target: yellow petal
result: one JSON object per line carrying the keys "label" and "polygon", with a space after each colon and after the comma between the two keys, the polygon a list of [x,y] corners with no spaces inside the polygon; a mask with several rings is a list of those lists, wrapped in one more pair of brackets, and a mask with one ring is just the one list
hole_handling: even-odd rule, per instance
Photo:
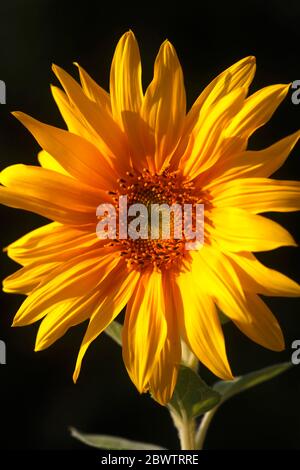
{"label": "yellow petal", "polygon": [[94,290],[82,297],[76,297],[72,299],[59,302],[53,306],[53,307],[43,319],[39,327],[36,339],[35,351],[40,351],[49,347],[67,332],[70,327],[75,326],[91,317],[96,308],[100,303],[100,292]]}
{"label": "yellow petal", "polygon": [[60,263],[56,270],[46,276],[41,284],[28,296],[19,309],[14,320],[14,325],[21,326],[32,323],[41,318],[55,308],[55,304],[59,302],[85,295],[86,293],[91,291],[98,283],[100,283],[117,264],[118,258],[113,252],[107,254],[100,248],[76,257],[64,263]]}
{"label": "yellow petal", "polygon": [[3,281],[3,291],[9,293],[19,293],[27,295],[43,281],[44,277],[54,270],[58,265],[56,262],[41,264],[34,262],[18,270],[14,273],[7,277]]}
{"label": "yellow petal", "polygon": [[229,155],[242,150],[246,147],[248,138],[251,136],[254,131],[269,121],[269,120],[279,105],[285,97],[288,91],[290,85],[283,84],[285,85],[274,85],[263,88],[248,97],[241,109],[232,120],[229,126],[224,131],[224,137],[228,139],[228,144],[226,147],[226,151]]}
{"label": "yellow petal", "polygon": [[92,79],[89,75],[78,63],[73,63],[78,67],[81,84],[84,92],[88,98],[98,104],[100,108],[107,112],[111,113],[111,101],[109,93],[108,93]]}
{"label": "yellow petal", "polygon": [[127,131],[126,112],[139,113],[142,102],[143,96],[141,76],[141,63],[138,45],[134,35],[130,30],[122,36],[117,45],[112,62],[110,74],[110,91],[113,117],[125,131]]}
{"label": "yellow petal", "polygon": [[117,45],[113,58],[110,75],[110,88],[113,117],[127,136],[132,164],[135,168],[141,171],[147,166],[146,156],[143,142],[148,131],[147,126],[143,121],[141,117],[140,111],[143,99],[143,95],[141,75],[141,62],[138,44],[133,33],[130,30],[121,37]]}
{"label": "yellow petal", "polygon": [[[75,106],[70,101],[68,97],[64,91],[57,87],[52,85],[51,90],[53,97],[60,112],[64,120],[67,125],[68,130],[74,134],[82,137],[96,146],[101,154],[102,147],[96,132],[89,126],[86,123],[84,119],[77,110]],[[107,159],[108,163],[111,163],[109,159]],[[104,159],[106,156],[104,154]]]}
{"label": "yellow petal", "polygon": [[237,154],[233,154],[223,162],[223,160],[219,161],[217,167],[214,167],[211,176],[206,177],[206,180],[211,180],[207,186],[208,188],[236,178],[257,177],[269,177],[282,166],[300,137],[300,132],[298,131],[293,134],[284,138],[267,148],[259,151],[250,151],[250,150]]}
{"label": "yellow petal", "polygon": [[[174,363],[173,341],[174,339],[169,334],[162,349],[156,365],[155,366],[150,381],[149,381],[151,392],[156,401],[162,405],[166,405],[171,399],[177,382],[178,370],[180,363],[180,356],[177,363]],[[181,346],[178,338],[174,340]]]}
{"label": "yellow petal", "polygon": [[125,137],[118,125],[114,121],[110,113],[105,112],[95,103],[90,100],[84,93],[80,86],[71,76],[58,66],[53,65],[53,70],[57,77],[60,81],[70,101],[76,109],[77,114],[86,127],[96,133],[98,137],[98,147],[102,155],[112,162],[112,165],[116,165],[117,161],[118,168],[123,167],[128,169],[127,165],[129,160],[128,148]]}
{"label": "yellow petal", "polygon": [[266,348],[276,351],[282,351],[285,347],[283,333],[277,320],[271,311],[263,301],[256,294],[247,294],[246,301],[247,299],[246,306],[247,310],[252,316],[251,321],[243,321],[235,321],[235,323],[241,330],[245,334],[251,339]]}
{"label": "yellow petal", "polygon": [[227,255],[232,260],[234,268],[238,275],[245,290],[250,291],[267,296],[281,296],[296,297],[300,296],[300,285],[283,274],[273,269],[268,268],[258,261],[254,255],[246,252],[237,254],[228,252]]}
{"label": "yellow petal", "polygon": [[300,183],[296,181],[288,181],[274,180],[267,178],[239,178],[218,185],[212,188],[210,192],[213,198],[214,206],[218,208],[234,207],[243,209],[255,214],[265,212],[285,212],[296,211],[300,209]]}
{"label": "yellow petal", "polygon": [[151,158],[154,154],[153,170],[160,171],[168,162],[180,139],[183,127],[186,110],[186,98],[182,70],[174,48],[169,41],[165,41],[161,46],[155,61],[153,79],[146,91],[141,113],[143,118],[150,128],[150,133],[145,143],[147,155]]}
{"label": "yellow petal", "polygon": [[255,57],[249,56],[237,62],[217,76],[203,91],[197,99],[188,113],[185,120],[182,139],[172,158],[172,165],[177,169],[177,163],[186,150],[191,144],[191,134],[198,121],[203,113],[208,111],[209,108],[213,109],[213,106],[222,98],[236,89],[240,88],[244,88],[247,93],[248,88],[251,83],[255,73],[256,64],[255,61]]}
{"label": "yellow petal", "polygon": [[249,292],[244,293],[239,279],[231,263],[227,257],[220,252],[218,252],[209,247],[207,247],[198,252],[195,258],[198,271],[202,271],[202,279],[205,284],[206,291],[212,295],[220,310],[233,321],[240,330],[251,339],[257,343],[269,349],[278,351],[283,349],[284,345],[284,341],[280,327],[276,319],[272,313],[264,303],[256,294]]}
{"label": "yellow petal", "polygon": [[[192,351],[204,365],[212,371],[217,376],[225,380],[229,380],[233,378],[227,358],[224,337],[218,316],[211,297],[201,285],[198,268],[193,266],[192,272],[180,273],[176,281],[181,293],[183,312],[179,313],[179,323],[183,337]],[[180,306],[176,308],[179,310]]]}
{"label": "yellow petal", "polygon": [[69,173],[75,178],[84,183],[104,190],[111,189],[115,181],[115,175],[100,153],[97,148],[81,137],[64,130],[42,123],[23,113],[19,112],[15,112],[14,114],[33,135],[41,147],[54,157],[57,162]]}
{"label": "yellow petal", "polygon": [[167,336],[167,325],[165,317],[165,308],[161,274],[154,271],[143,275],[127,307],[125,321],[123,331],[123,358],[129,375],[141,394],[148,388],[148,383],[158,361]]}
{"label": "yellow petal", "polygon": [[184,175],[192,179],[212,166],[218,159],[222,151],[224,138],[221,131],[238,111],[242,106],[246,93],[246,89],[242,88],[238,88],[227,94],[222,98],[212,107],[201,113],[201,115],[191,134],[190,141],[185,153],[180,161],[179,167],[182,171]]}
{"label": "yellow petal", "polygon": [[71,224],[96,224],[96,209],[102,201],[107,201],[107,196],[105,193],[97,196],[97,192],[82,183],[64,175],[38,167],[19,164],[5,168],[0,174],[0,182],[8,188],[0,187],[0,202],[11,207],[19,208],[37,213],[48,218],[64,223]]}
{"label": "yellow petal", "polygon": [[283,228],[275,222],[262,216],[249,213],[244,210],[236,208],[216,208],[211,210],[210,217],[212,221],[212,226],[208,224],[206,226],[211,238],[225,251],[227,250],[235,252],[244,251],[265,251],[274,249],[283,246],[297,246],[291,235]]}
{"label": "yellow petal", "polygon": [[169,402],[173,394],[177,379],[178,371],[181,359],[181,345],[176,313],[177,305],[174,293],[174,284],[171,279],[169,273],[165,273],[163,280],[163,287],[165,299],[165,316],[167,323],[167,336],[159,357],[157,364],[154,368],[150,381],[150,386],[151,392],[154,397],[160,404],[164,405]]}
{"label": "yellow petal", "polygon": [[247,336],[255,342],[268,349],[275,351],[282,351],[284,348],[284,340],[281,328],[277,320],[265,303],[255,294],[248,292],[245,300],[242,306],[234,299],[234,310],[225,303],[222,298],[218,297],[217,302],[219,307],[228,317],[232,319],[236,326]]}
{"label": "yellow petal", "polygon": [[202,92],[193,105],[187,116],[185,127],[185,132],[189,134],[198,120],[200,112],[205,104],[205,109],[217,103],[217,101],[238,88],[248,88],[252,81],[255,74],[256,65],[255,56],[249,56],[237,62],[228,68],[215,78]]}
{"label": "yellow petal", "polygon": [[[193,263],[192,268],[195,273],[198,273],[198,282],[202,284],[202,289],[206,291],[210,295],[215,299],[218,288],[222,291],[226,302],[229,303],[234,292],[237,292],[238,297],[242,299],[244,298],[244,293],[239,279],[230,261],[218,248],[205,244],[200,251],[192,252]],[[227,287],[227,290],[222,289],[224,281]],[[214,283],[215,285],[216,291],[214,291]]]}
{"label": "yellow petal", "polygon": [[19,192],[6,188],[0,187],[0,202],[6,206],[33,212],[46,218],[59,221],[66,224],[73,224],[85,226],[87,224],[91,223],[91,215],[83,216],[84,213],[68,209],[66,210],[53,204],[50,202],[45,203],[45,200],[38,199],[32,196],[26,197],[19,190]]}
{"label": "yellow petal", "polygon": [[83,358],[89,346],[104,329],[110,324],[126,305],[131,297],[141,274],[136,271],[132,271],[128,273],[126,269],[117,269],[111,273],[101,287],[102,291],[102,300],[94,313],[91,317],[88,327],[81,345],[77,360],[73,377],[74,382],[77,381],[80,371]]}
{"label": "yellow petal", "polygon": [[5,250],[10,258],[22,265],[27,265],[33,262],[40,263],[58,262],[65,261],[96,246],[101,246],[101,242],[98,238],[94,229],[92,232],[84,231],[71,227],[53,222],[32,231],[22,237],[9,245]]}
{"label": "yellow petal", "polygon": [[70,176],[71,176],[49,153],[43,150],[38,153],[38,160],[41,166],[46,169],[52,170],[65,175]]}

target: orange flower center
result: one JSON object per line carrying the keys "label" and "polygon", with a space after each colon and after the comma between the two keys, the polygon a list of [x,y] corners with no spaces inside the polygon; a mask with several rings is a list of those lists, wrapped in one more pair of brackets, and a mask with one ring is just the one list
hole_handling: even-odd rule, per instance
{"label": "orange flower center", "polygon": [[[127,172],[126,177],[118,180],[119,187],[118,191],[111,191],[118,216],[118,228],[120,219],[119,196],[127,196],[127,203],[129,207],[135,204],[141,204],[147,208],[147,217],[143,219],[147,227],[147,238],[143,237],[135,239],[129,237],[125,239],[120,238],[118,230],[116,239],[112,243],[120,247],[120,255],[126,259],[128,267],[141,270],[151,267],[161,269],[167,269],[171,268],[180,269],[185,261],[190,259],[189,253],[186,249],[187,238],[183,230],[185,223],[185,206],[189,205],[193,214],[190,228],[194,230],[195,214],[194,207],[199,204],[209,205],[209,195],[196,189],[193,183],[184,181],[179,173],[166,170],[161,174],[152,174],[145,168],[142,173],[137,171]],[[167,239],[163,232],[162,220],[165,215],[168,219],[169,235]],[[159,205],[158,226],[154,226],[152,210]],[[126,222],[126,228],[134,218],[128,214]],[[153,237],[153,231],[156,227],[156,238]],[[173,208],[169,213],[163,214],[169,210],[165,208]],[[178,238],[178,233],[181,233],[181,238]]]}

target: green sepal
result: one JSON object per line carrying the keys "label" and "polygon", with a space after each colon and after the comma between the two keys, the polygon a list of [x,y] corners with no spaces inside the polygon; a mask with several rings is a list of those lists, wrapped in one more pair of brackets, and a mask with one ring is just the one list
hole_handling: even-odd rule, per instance
{"label": "green sepal", "polygon": [[191,419],[203,414],[208,411],[219,403],[221,399],[220,393],[207,385],[195,371],[185,366],[180,366],[177,382],[172,398],[168,405],[172,411],[175,411],[179,417],[184,417],[183,413],[187,419]]}

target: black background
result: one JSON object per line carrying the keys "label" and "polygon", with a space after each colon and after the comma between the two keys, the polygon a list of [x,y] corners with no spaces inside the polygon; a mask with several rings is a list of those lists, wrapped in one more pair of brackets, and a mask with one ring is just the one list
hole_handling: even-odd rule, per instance
{"label": "black background", "polygon": [[[77,60],[103,87],[108,88],[109,67],[114,48],[120,36],[131,28],[139,41],[143,63],[143,79],[145,85],[151,80],[153,60],[162,41],[168,38],[176,48],[184,70],[189,106],[211,79],[229,65],[249,54],[257,56],[258,69],[252,90],[274,83],[287,83],[300,78],[299,56],[300,36],[300,5],[299,1],[187,2],[141,2],[138,6],[130,2],[72,2],[52,0],[12,0],[8,2],[0,1],[0,78],[7,83],[7,105],[0,105],[0,168],[15,163],[35,164],[38,146],[29,134],[9,113],[13,110],[21,110],[43,121],[58,125],[63,124],[50,94],[49,83],[56,83],[51,71],[51,62],[56,63],[76,75],[72,62]],[[0,337],[7,344],[7,365],[0,365],[0,400],[1,414],[0,449],[74,449],[84,447],[69,436],[68,426],[73,425],[84,431],[112,434],[156,443],[172,449],[178,448],[176,434],[166,410],[156,404],[147,396],[139,396],[126,374],[121,358],[120,348],[104,335],[93,344],[86,355],[79,382],[74,387],[71,377],[85,325],[73,329],[50,349],[39,353],[33,353],[36,326],[10,329],[12,318],[22,300],[21,296],[1,294]],[[208,435],[205,448],[279,448],[300,449],[300,391],[299,368],[231,400],[217,414]],[[292,340],[300,338],[299,302],[295,299],[267,299],[280,322],[286,338],[286,352],[272,353],[250,342],[230,324],[225,325],[228,352],[234,373],[239,374],[290,358]],[[290,94],[267,126],[257,132],[251,142],[252,148],[262,148],[299,128],[300,107],[292,104]],[[39,226],[44,220],[36,215],[1,207],[1,244],[2,248],[29,230]],[[263,261],[297,279],[299,260],[297,249],[285,248],[259,256]],[[284,179],[297,179],[299,164],[299,145],[287,163],[275,176]],[[281,222],[299,242],[299,216],[295,214],[272,215],[273,219]],[[16,265],[1,253],[1,278],[16,270]],[[210,383],[215,379],[204,367],[201,374]]]}

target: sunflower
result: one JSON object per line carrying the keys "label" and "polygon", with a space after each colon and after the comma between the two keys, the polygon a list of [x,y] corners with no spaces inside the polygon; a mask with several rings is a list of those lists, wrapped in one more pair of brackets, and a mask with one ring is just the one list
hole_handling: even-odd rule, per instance
{"label": "sunflower", "polygon": [[[0,202],[8,206],[34,212],[50,219],[50,223],[29,233],[7,247],[8,256],[21,265],[21,269],[4,280],[4,291],[27,295],[14,319],[13,326],[23,326],[41,320],[37,335],[35,350],[47,348],[73,326],[89,320],[75,366],[74,381],[78,378],[83,357],[89,346],[110,324],[126,306],[126,311],[122,334],[123,359],[130,377],[140,393],[150,390],[158,402],[166,404],[172,396],[182,355],[181,344],[185,344],[205,366],[221,379],[233,379],[226,353],[225,342],[218,312],[222,311],[242,332],[258,344],[275,351],[284,349],[284,339],[278,322],[260,296],[299,296],[300,286],[284,275],[261,264],[253,253],[296,244],[290,234],[278,224],[259,214],[271,211],[285,212],[299,210],[300,185],[293,181],[281,181],[269,178],[284,162],[300,136],[297,132],[262,150],[256,151],[247,150],[248,139],[255,130],[267,122],[288,92],[289,85],[284,84],[268,86],[247,97],[248,89],[255,72],[255,57],[249,56],[237,62],[214,79],[203,91],[188,112],[182,70],[173,46],[167,40],[162,44],[155,61],[153,79],[144,94],[142,87],[140,54],[134,34],[130,31],[122,36],[115,50],[110,73],[110,93],[105,92],[77,63],[81,85],[56,65],[53,69],[64,90],[52,85],[52,94],[69,130],[63,130],[40,122],[20,112],[12,113],[30,130],[42,149],[38,156],[40,166],[12,165],[1,172]],[[204,244],[201,250],[186,251],[181,240],[100,240],[96,235],[96,209],[101,202],[115,204],[119,195],[127,195],[130,201],[197,203],[205,204]]]}

